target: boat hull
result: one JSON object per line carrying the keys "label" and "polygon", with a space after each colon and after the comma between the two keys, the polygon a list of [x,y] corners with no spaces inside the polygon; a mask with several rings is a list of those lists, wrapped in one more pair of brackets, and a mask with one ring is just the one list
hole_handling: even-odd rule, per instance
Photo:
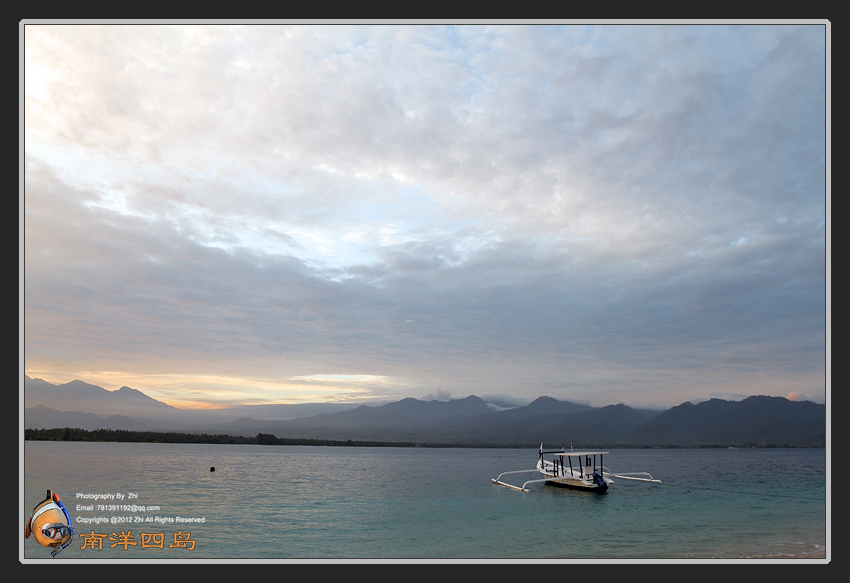
{"label": "boat hull", "polygon": [[602,486],[596,483],[591,483],[589,484],[579,479],[566,477],[555,477],[550,474],[543,474],[543,477],[546,478],[546,484],[556,487],[577,490],[599,493],[601,494],[606,492],[608,488],[608,484],[607,482]]}

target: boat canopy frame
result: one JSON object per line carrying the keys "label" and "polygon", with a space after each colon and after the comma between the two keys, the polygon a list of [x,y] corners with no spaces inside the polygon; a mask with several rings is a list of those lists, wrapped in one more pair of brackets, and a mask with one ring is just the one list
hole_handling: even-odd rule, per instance
{"label": "boat canopy frame", "polygon": [[[554,456],[553,462],[553,467],[556,477],[567,475],[564,464],[564,458],[567,458],[567,462],[570,472],[569,476],[573,474],[572,458],[576,458],[579,460],[578,469],[580,478],[589,478],[597,471],[596,456],[599,455],[599,467],[604,473],[603,458],[602,456],[609,453],[601,451],[593,452],[569,452],[559,451],[557,452],[541,452],[540,455],[541,460],[545,453],[552,453]],[[584,464],[581,463],[581,457],[584,457]]]}

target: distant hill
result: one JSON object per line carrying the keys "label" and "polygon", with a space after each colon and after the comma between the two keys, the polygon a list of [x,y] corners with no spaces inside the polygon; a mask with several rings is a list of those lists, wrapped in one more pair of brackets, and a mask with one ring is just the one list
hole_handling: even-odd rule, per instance
{"label": "distant hill", "polygon": [[[229,409],[207,410],[187,410],[174,407],[145,395],[142,391],[125,386],[113,391],[77,380],[56,386],[41,379],[25,376],[24,396],[27,427],[35,428],[31,423],[41,423],[45,412],[31,411],[34,407],[41,405],[57,411],[72,412],[85,412],[103,418],[120,414],[133,419],[132,427],[115,427],[119,429],[138,430],[188,430],[212,424],[230,422],[241,417],[271,420],[289,419],[319,414],[323,412],[339,412],[359,406],[358,404],[289,404],[242,406]],[[37,428],[47,428],[40,424]],[[44,418],[45,423],[51,422]]]}
{"label": "distant hill", "polygon": [[688,402],[669,409],[635,430],[629,436],[630,441],[650,445],[660,445],[668,443],[690,446],[710,444],[727,446],[752,444],[761,445],[768,444],[824,447],[826,439],[826,419],[825,406],[806,401],[798,402],[779,397],[753,396],[737,402],[714,399],[694,405]]}
{"label": "distant hill", "polygon": [[30,422],[26,423],[26,428],[56,428],[69,427],[89,430],[106,429],[139,431],[150,430],[146,425],[124,415],[112,415],[103,417],[90,413],[84,413],[76,411],[59,411],[40,404],[26,410],[26,416]]}
{"label": "distant hill", "polygon": [[[431,415],[435,410],[434,402],[427,403],[413,399],[406,399],[404,405],[405,416],[394,416],[395,408],[389,405],[369,411],[370,423],[362,422],[352,423],[353,413],[367,413],[358,409],[346,415],[340,414],[307,418],[265,426],[267,431],[276,435],[292,437],[365,440],[414,441],[425,443],[453,443],[469,445],[505,445],[555,443],[627,445],[629,432],[661,413],[660,411],[635,409],[622,405],[598,408],[542,396],[526,406],[496,412],[486,408],[477,396],[440,403],[439,408],[443,414],[438,420]],[[247,420],[232,424],[230,430],[249,432],[258,429],[257,425],[246,426]],[[345,416],[346,424],[339,423]]]}
{"label": "distant hill", "polygon": [[60,385],[54,385],[43,380],[26,377],[24,395],[26,408],[40,404],[61,411],[83,411],[100,415],[159,416],[178,415],[180,410],[152,398],[137,390],[124,386],[114,392],[77,380]]}
{"label": "distant hill", "polygon": [[[543,396],[526,405],[505,409],[506,401],[497,406],[476,396],[446,401],[426,401],[410,398],[375,406],[349,404],[346,409],[288,419],[252,418],[250,408],[213,412],[184,411],[161,403],[128,386],[113,392],[78,381],[56,386],[28,377],[25,387],[25,427],[34,429],[66,427],[197,432],[252,436],[262,433],[284,438],[439,443],[474,445],[522,445],[571,443],[576,446],[625,447],[775,446],[826,447],[826,407],[812,402],[793,402],[781,397],[754,396],[737,402],[714,399],[696,405],[688,402],[664,411],[631,408],[623,404],[595,407]],[[273,408],[252,410],[268,414]],[[305,413],[321,409],[306,408]]]}
{"label": "distant hill", "polygon": [[407,398],[381,406],[376,407],[363,405],[348,411],[302,418],[289,421],[284,425],[294,428],[314,427],[318,426],[330,429],[345,429],[369,427],[414,427],[426,425],[461,422],[475,416],[494,414],[494,410],[483,400],[475,396],[447,401],[423,401],[413,398]]}

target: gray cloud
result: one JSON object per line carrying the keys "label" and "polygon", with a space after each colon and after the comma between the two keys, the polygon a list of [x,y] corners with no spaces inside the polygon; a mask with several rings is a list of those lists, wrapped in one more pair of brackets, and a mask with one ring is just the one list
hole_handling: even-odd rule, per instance
{"label": "gray cloud", "polygon": [[281,382],[279,400],[296,400],[287,379],[322,374],[365,374],[394,381],[372,388],[377,396],[490,393],[671,404],[712,394],[823,394],[825,379],[825,47],[823,26],[278,26],[26,26],[25,343],[27,369],[58,377],[84,371],[126,371],[128,377],[162,374],[207,374]]}

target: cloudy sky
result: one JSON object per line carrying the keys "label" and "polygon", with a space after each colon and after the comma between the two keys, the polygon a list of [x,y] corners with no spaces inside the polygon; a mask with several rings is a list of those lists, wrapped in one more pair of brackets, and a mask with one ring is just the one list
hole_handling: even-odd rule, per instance
{"label": "cloudy sky", "polygon": [[217,24],[79,25],[33,23],[22,26],[21,258],[22,372],[57,384],[78,379],[112,390],[125,384],[178,407],[456,397],[502,393],[530,399],[543,395],[588,403],[672,406],[687,401],[764,394],[824,401],[827,393],[828,172],[827,29],[823,23],[562,25],[501,23],[334,25]]}

